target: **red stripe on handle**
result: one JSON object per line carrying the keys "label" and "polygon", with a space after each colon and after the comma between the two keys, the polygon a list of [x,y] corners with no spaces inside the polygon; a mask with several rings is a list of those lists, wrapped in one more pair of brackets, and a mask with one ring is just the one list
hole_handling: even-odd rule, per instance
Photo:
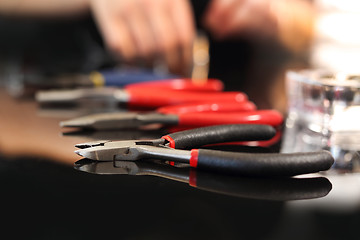
{"label": "red stripe on handle", "polygon": [[198,163],[198,149],[195,149],[191,150],[190,166],[196,168]]}
{"label": "red stripe on handle", "polygon": [[167,140],[169,143],[169,147],[171,148],[175,148],[175,141],[168,135],[167,135],[160,138]]}

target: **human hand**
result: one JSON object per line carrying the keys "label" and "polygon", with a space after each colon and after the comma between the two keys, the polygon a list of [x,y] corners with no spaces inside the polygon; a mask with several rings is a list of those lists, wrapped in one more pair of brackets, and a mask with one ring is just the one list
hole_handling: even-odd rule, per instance
{"label": "human hand", "polygon": [[192,46],[195,34],[192,10],[188,0],[106,0],[90,0],[90,7],[95,17],[106,44],[114,53],[119,55],[123,61],[130,63],[140,59],[150,62],[161,60],[165,62],[171,72],[176,73],[185,74],[190,70],[192,59]]}
{"label": "human hand", "polygon": [[312,6],[308,1],[300,0],[212,0],[203,18],[204,24],[216,38],[220,39],[232,37],[249,37],[252,41],[265,40],[273,40],[278,41],[291,50],[296,51],[301,51],[309,45],[312,35],[314,15]]}
{"label": "human hand", "polygon": [[271,5],[269,0],[259,0],[255,1],[251,0],[212,0],[210,3],[203,20],[205,25],[211,32],[214,36],[220,39],[241,35],[245,36],[249,35],[251,36],[255,35],[260,36],[269,36],[273,35],[276,28],[276,18],[272,13],[270,7]]}

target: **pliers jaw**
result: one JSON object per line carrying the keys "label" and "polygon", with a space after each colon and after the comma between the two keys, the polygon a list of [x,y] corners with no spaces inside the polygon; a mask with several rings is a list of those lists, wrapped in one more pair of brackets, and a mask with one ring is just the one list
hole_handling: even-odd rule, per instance
{"label": "pliers jaw", "polygon": [[92,147],[100,146],[104,146],[106,142],[111,142],[111,140],[99,140],[97,141],[88,142],[84,143],[76,144],[75,147],[80,149],[84,149]]}
{"label": "pliers jaw", "polygon": [[129,147],[134,146],[136,146],[136,141],[119,141],[115,142],[109,141],[101,141],[97,143],[95,142],[81,144],[75,146],[81,148],[80,150],[76,150],[75,153],[83,157],[94,160],[101,161],[107,161],[116,160],[116,156],[121,155],[127,154],[129,151]]}
{"label": "pliers jaw", "polygon": [[167,141],[164,139],[155,139],[157,140],[143,141],[136,140],[122,141],[115,141],[113,142],[108,140],[89,142],[75,145],[76,147],[81,149],[75,151],[75,153],[83,157],[94,160],[99,161],[114,161],[121,160],[132,161],[137,160],[149,155],[149,152],[162,152],[167,151],[164,149],[171,149],[164,145]]}

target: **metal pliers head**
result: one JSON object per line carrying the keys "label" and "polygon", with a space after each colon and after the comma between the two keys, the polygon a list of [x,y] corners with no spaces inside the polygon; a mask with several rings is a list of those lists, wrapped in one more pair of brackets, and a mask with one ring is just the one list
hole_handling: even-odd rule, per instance
{"label": "metal pliers head", "polygon": [[140,159],[142,157],[140,153],[147,150],[149,148],[154,151],[161,151],[161,148],[168,149],[169,147],[165,145],[167,141],[161,137],[161,139],[151,140],[147,141],[137,140],[115,141],[105,140],[83,143],[74,146],[81,149],[74,152],[86,158],[99,161],[119,160],[123,160],[132,161]]}

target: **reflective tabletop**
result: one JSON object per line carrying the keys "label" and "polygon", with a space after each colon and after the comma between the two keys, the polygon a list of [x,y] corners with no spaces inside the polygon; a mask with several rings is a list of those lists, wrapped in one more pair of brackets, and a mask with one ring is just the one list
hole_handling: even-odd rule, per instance
{"label": "reflective tabletop", "polygon": [[[151,139],[161,137],[167,130],[129,130],[100,132],[80,132],[73,129],[60,129],[59,122],[80,113],[65,111],[46,111],[38,107],[35,102],[11,98],[5,91],[1,90],[0,148],[1,158],[0,162],[2,199],[2,215],[6,224],[2,224],[2,232],[13,239],[21,238],[34,239],[91,239],[100,238],[143,239],[315,239],[357,239],[357,227],[360,217],[360,174],[355,172],[333,170],[323,173],[303,175],[292,178],[259,178],[227,175],[209,172],[196,171],[180,164],[173,166],[157,160],[130,162],[105,162],[99,163],[83,159],[74,154],[75,144],[99,139]],[[281,150],[281,142],[269,148],[249,147],[237,148],[241,151],[256,152],[275,152]]]}

